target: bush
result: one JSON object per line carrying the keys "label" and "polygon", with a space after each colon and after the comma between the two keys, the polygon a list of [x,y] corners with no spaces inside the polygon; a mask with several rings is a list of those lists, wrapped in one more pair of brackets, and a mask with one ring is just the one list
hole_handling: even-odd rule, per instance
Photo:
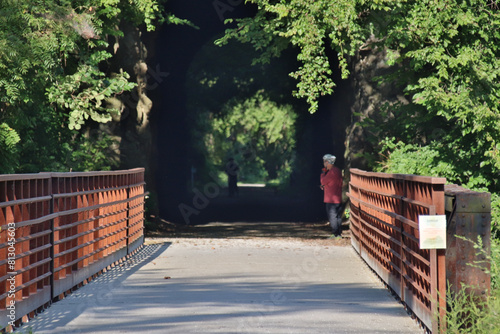
{"label": "bush", "polygon": [[492,209],[491,213],[492,217],[491,224],[491,235],[492,239],[496,239],[499,240],[500,238],[500,193],[492,193],[491,196],[491,205]]}
{"label": "bush", "polygon": [[[457,334],[468,333],[481,334],[500,333],[500,241],[493,238],[491,246],[491,255],[486,255],[483,247],[480,242],[474,244],[480,255],[485,255],[491,266],[490,274],[491,276],[491,292],[487,299],[482,301],[467,293],[467,286],[462,286],[462,288],[457,294],[452,294],[449,288],[447,297],[448,305],[446,321],[447,325],[446,333],[452,333]],[[473,266],[481,265],[481,263],[469,264]]]}

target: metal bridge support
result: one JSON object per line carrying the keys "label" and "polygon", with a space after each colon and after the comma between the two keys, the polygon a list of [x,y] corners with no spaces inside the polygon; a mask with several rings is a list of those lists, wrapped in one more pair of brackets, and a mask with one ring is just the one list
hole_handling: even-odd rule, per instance
{"label": "metal bridge support", "polygon": [[[445,208],[447,219],[446,277],[452,293],[457,293],[463,285],[468,292],[479,298],[485,298],[490,290],[490,264],[488,260],[491,248],[491,197],[490,193],[472,191],[456,185],[445,185]],[[482,245],[482,249],[474,248],[475,243]]]}

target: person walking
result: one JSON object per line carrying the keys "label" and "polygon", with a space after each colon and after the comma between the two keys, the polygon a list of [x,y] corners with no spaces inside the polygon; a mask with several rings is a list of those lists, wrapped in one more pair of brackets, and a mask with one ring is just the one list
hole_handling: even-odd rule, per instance
{"label": "person walking", "polygon": [[238,194],[237,178],[239,169],[239,167],[233,158],[229,158],[227,163],[226,166],[225,171],[228,177],[228,193],[229,197],[233,197],[233,196]]}
{"label": "person walking", "polygon": [[340,169],[334,165],[336,157],[330,154],[323,155],[323,161],[324,167],[320,177],[320,187],[324,192],[324,202],[326,205],[327,216],[333,233],[332,237],[337,238],[341,238],[342,228],[342,213],[343,209],[342,200],[342,173]]}

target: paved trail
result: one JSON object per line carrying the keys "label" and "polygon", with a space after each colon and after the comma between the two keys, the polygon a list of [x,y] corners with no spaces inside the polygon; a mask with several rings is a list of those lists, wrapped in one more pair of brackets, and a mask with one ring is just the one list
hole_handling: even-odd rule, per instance
{"label": "paved trail", "polygon": [[21,328],[20,333],[32,327],[33,333],[159,333],[328,333],[424,333],[360,259],[350,246],[335,245],[332,240],[316,239],[237,237],[228,239],[204,238],[170,238],[147,240],[147,245],[131,259],[107,272],[61,301],[53,304],[49,309]]}

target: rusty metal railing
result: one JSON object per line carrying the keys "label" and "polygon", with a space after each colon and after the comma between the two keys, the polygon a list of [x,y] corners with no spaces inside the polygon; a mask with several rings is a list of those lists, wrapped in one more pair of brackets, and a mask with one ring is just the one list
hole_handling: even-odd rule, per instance
{"label": "rusty metal railing", "polygon": [[352,245],[373,270],[380,276],[429,329],[437,334],[439,326],[436,315],[439,308],[442,316],[446,309],[446,271],[444,250],[420,249],[419,240],[418,219],[419,215],[445,215],[444,195],[446,179],[411,175],[390,174],[367,172],[351,168],[348,198],[350,199],[350,224]]}
{"label": "rusty metal railing", "polygon": [[143,243],[144,204],[145,186],[143,168],[129,170],[106,172],[52,173],[10,175],[0,175],[0,327],[6,327],[33,314],[38,309],[134,251]]}

